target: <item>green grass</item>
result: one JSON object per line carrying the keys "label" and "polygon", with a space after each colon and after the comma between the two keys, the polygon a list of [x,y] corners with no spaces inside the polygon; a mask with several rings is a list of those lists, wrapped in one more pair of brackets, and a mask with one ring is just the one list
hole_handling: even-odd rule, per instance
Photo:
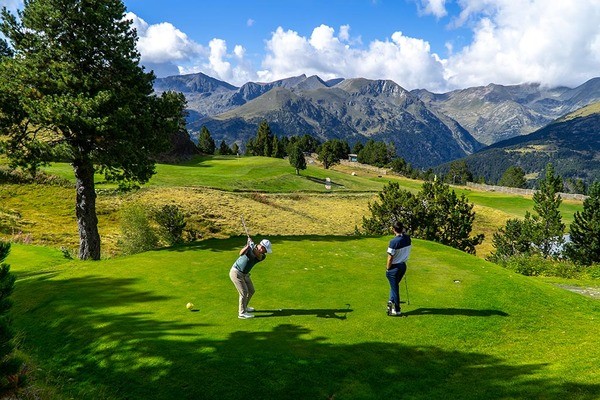
{"label": "green grass", "polygon": [[[157,164],[156,173],[146,186],[177,187],[207,187],[229,191],[288,192],[311,192],[380,191],[385,182],[377,178],[366,178],[351,175],[310,165],[297,176],[288,161],[282,159],[261,157],[210,156],[212,157],[197,157],[186,163],[173,165],[169,164]],[[44,169],[49,173],[54,174],[74,182],[73,174],[70,165],[62,163],[58,163]],[[109,188],[115,185],[104,183],[104,176],[96,174],[96,180],[99,188]],[[332,183],[330,191],[325,188],[325,180],[328,176]]]}
{"label": "green grass", "polygon": [[[540,281],[515,274],[477,258],[434,243],[415,240],[408,273],[410,304],[402,304],[406,319],[385,316],[388,287],[384,274],[385,250],[389,238],[358,238],[327,236],[270,236],[275,252],[253,270],[257,292],[251,304],[259,310],[254,320],[237,320],[237,294],[227,274],[244,240],[241,236],[223,240],[210,239],[197,244],[97,262],[63,261],[59,251],[32,246],[14,245],[8,260],[18,278],[13,296],[15,323],[22,339],[21,346],[31,358],[34,383],[44,388],[41,399],[328,399],[377,399],[398,397],[410,399],[595,399],[600,391],[600,349],[597,334],[600,329],[600,302]],[[189,313],[184,306],[190,300],[199,311]],[[406,301],[404,283],[400,291]]]}

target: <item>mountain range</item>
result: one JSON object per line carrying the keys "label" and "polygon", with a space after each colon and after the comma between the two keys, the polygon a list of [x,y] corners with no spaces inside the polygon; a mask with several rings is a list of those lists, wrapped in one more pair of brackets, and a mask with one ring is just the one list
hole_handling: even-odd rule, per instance
{"label": "mountain range", "polygon": [[[471,172],[478,177],[484,177],[486,182],[494,183],[498,181],[509,166],[520,166],[531,179],[537,178],[545,169],[548,163],[552,163],[557,174],[564,178],[580,179],[588,183],[600,180],[600,101],[577,110],[562,117],[542,128],[530,134],[516,137],[496,143],[476,153],[464,158]],[[441,169],[448,169],[449,165],[445,164]]]}
{"label": "mountain range", "polygon": [[373,139],[393,143],[399,156],[418,168],[427,168],[470,155],[488,145],[510,138],[525,135],[547,125],[560,116],[600,99],[600,78],[595,78],[574,89],[565,87],[545,88],[538,84],[505,86],[493,84],[438,94],[422,90],[408,91],[390,80],[371,80],[362,78],[323,80],[316,76],[303,75],[266,83],[249,82],[239,87],[199,73],[156,79],[155,92],[170,90],[182,92],[188,101],[188,129],[193,138],[197,136],[202,126],[206,126],[217,143],[223,139],[229,144],[235,142],[242,144],[255,135],[260,122],[266,119],[275,135],[299,135],[308,134],[323,140],[338,138],[353,143]]}
{"label": "mountain range", "polygon": [[500,141],[534,132],[560,117],[595,102],[600,101],[600,78],[594,78],[573,89],[565,87],[547,88],[543,87],[539,84],[528,84],[505,86],[495,84],[458,90],[441,94],[436,94],[423,90],[417,90],[411,91],[428,106],[441,112],[456,120],[479,141],[487,146]]}

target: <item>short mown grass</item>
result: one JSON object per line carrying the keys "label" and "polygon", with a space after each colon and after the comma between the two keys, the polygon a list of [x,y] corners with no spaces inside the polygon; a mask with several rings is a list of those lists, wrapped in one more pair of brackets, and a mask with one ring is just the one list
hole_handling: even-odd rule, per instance
{"label": "short mown grass", "polygon": [[[600,348],[596,342],[600,324],[600,302],[515,273],[443,245],[415,240],[408,271],[409,305],[404,282],[401,287],[404,318],[385,316],[388,286],[384,273],[385,251],[389,237],[310,236],[271,236],[274,252],[251,273],[258,292],[252,301],[257,317],[251,320],[237,320],[237,294],[227,274],[246,238],[210,239],[195,244],[97,262],[66,261],[58,250],[15,244],[8,260],[18,278],[13,296],[15,326],[21,338],[20,348],[29,355],[33,389],[43,399],[374,399],[391,398],[434,399],[595,399],[600,391]],[[198,311],[190,312],[184,306],[192,301]]]}

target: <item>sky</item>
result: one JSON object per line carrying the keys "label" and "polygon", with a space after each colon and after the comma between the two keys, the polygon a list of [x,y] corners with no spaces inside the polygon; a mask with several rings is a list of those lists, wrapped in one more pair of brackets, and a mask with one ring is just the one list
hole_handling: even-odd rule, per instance
{"label": "sky", "polygon": [[[562,86],[575,87],[592,78],[600,76],[600,0],[232,0],[125,0],[128,19],[132,20],[139,36],[138,47],[143,65],[160,77],[201,72],[239,87],[248,81],[267,82],[299,75],[317,75],[323,79],[362,77],[372,79],[390,79],[406,89],[426,89],[438,93],[462,88],[487,85],[491,83],[507,85],[536,82],[549,87]],[[22,0],[0,0],[0,4],[14,10],[23,5]]]}

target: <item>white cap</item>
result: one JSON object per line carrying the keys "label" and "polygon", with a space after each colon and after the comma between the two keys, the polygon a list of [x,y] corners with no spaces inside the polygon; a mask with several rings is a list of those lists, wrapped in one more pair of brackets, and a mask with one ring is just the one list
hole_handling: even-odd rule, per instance
{"label": "white cap", "polygon": [[267,239],[263,239],[259,244],[266,248],[267,252],[268,253],[272,253],[271,242]]}

